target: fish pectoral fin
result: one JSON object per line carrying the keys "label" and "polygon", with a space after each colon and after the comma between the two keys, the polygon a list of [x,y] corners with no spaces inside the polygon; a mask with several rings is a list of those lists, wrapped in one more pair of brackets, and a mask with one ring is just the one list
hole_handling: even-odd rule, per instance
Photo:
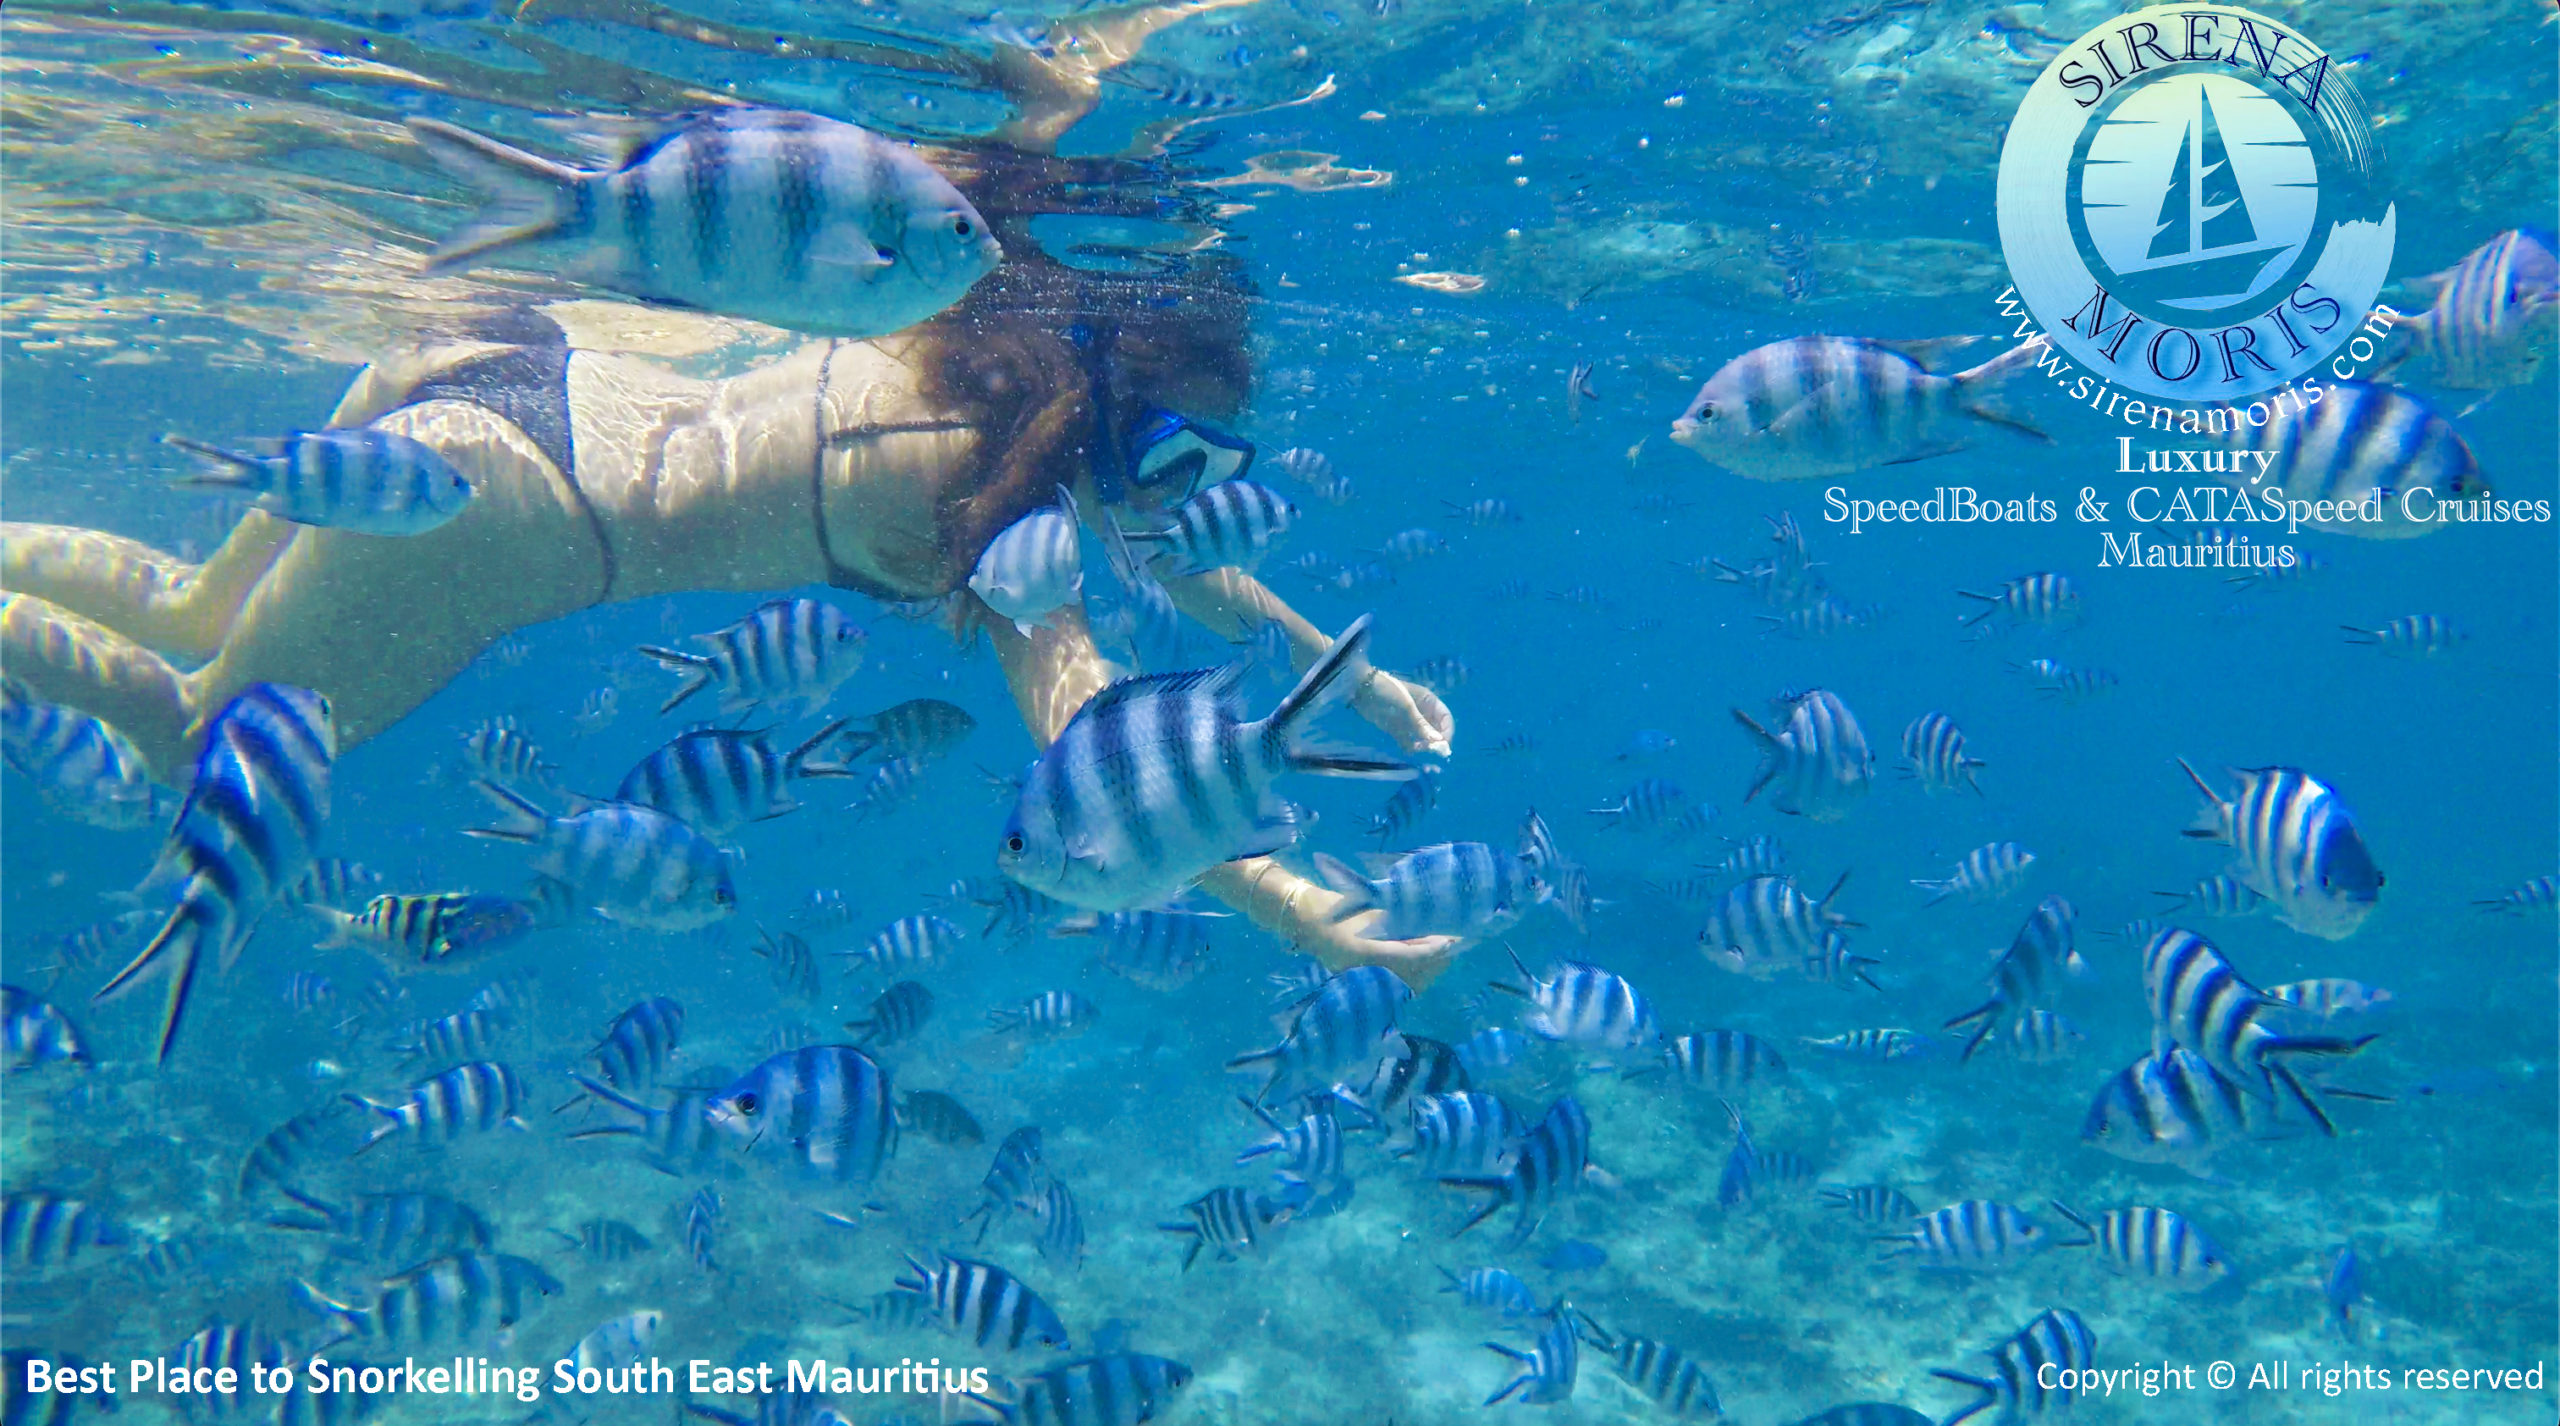
{"label": "fish pectoral fin", "polygon": [[867,231],[855,224],[839,224],[822,233],[807,251],[810,262],[827,265],[861,279],[877,276],[895,266],[895,254],[873,242]]}
{"label": "fish pectoral fin", "polygon": [[1914,463],[1957,453],[1966,449],[1969,443],[1958,441],[1943,443],[1921,449],[1909,454],[1879,463],[1880,467]]}
{"label": "fish pectoral fin", "polygon": [[1230,860],[1235,860],[1272,855],[1294,844],[1298,835],[1298,818],[1294,806],[1282,812],[1266,816],[1248,832]]}

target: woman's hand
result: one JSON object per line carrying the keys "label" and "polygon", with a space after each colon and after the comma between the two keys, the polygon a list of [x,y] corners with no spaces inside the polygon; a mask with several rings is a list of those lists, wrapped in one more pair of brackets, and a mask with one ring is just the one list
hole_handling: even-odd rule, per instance
{"label": "woman's hand", "polygon": [[1358,933],[1384,913],[1367,910],[1338,923],[1331,918],[1341,896],[1300,876],[1268,857],[1220,864],[1200,880],[1203,889],[1244,913],[1259,927],[1286,940],[1336,973],[1358,965],[1380,965],[1393,971],[1417,993],[1428,987],[1452,962],[1462,945],[1457,937],[1432,936],[1400,941],[1372,940]]}

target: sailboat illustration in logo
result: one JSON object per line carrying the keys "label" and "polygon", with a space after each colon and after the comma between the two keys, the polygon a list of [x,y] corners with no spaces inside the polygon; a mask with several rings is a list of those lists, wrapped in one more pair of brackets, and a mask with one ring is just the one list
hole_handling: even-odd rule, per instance
{"label": "sailboat illustration in logo", "polygon": [[2252,291],[2269,264],[2295,245],[2289,241],[2262,242],[2228,156],[2210,96],[2199,87],[2200,118],[2190,120],[2173,159],[2144,266],[2117,269],[2118,293],[2128,299],[2183,305]]}

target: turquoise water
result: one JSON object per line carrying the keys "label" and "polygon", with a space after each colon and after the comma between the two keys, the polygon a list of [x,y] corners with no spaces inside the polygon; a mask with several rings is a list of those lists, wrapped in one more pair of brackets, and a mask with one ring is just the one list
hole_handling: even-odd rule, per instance
{"label": "turquoise water", "polygon": [[[514,716],[572,790],[600,795],[708,705],[655,713],[675,681],[635,650],[724,627],[770,596],[827,600],[868,628],[867,657],[826,716],[938,697],[978,723],[894,811],[853,817],[854,782],[803,783],[800,811],[732,833],[739,908],[704,930],[640,930],[584,914],[443,969],[392,975],[297,908],[271,907],[234,965],[201,981],[174,1054],[156,1066],[159,990],[90,1003],[136,942],[65,964],[64,937],[119,911],[167,829],[99,830],[0,782],[0,948],[8,980],[61,1006],[97,1059],[11,1074],[0,1136],[5,1191],[90,1201],[123,1237],[58,1266],[7,1260],[6,1347],[59,1361],[170,1356],[209,1319],[262,1325],[299,1361],[336,1335],[293,1284],[348,1297],[385,1274],[269,1223],[282,1201],[240,1189],[242,1155],[289,1117],[349,1093],[394,1100],[417,1078],[387,1042],[498,979],[532,977],[496,1054],[530,1086],[525,1126],[351,1157],[351,1115],[293,1173],[316,1198],[428,1189],[463,1200],[561,1285],[518,1325],[358,1357],[548,1366],[600,1322],[655,1308],[662,1361],[955,1363],[1018,1378],[1060,1360],[863,1317],[914,1254],[983,1256],[1035,1287],[1085,1351],[1142,1351],[1189,1368],[1162,1421],[1435,1423],[1524,1410],[1590,1423],[1663,1418],[1589,1342],[1569,1401],[1485,1407],[1537,1332],[1444,1295],[1440,1271],[1502,1265],[1603,1328],[1676,1346],[1750,1426],[1870,1400],[1952,1417],[1991,1346],[2051,1307],[2086,1319],[2101,1367],[2193,1367],[2198,1387],[2080,1400],[2079,1421],[2548,1423],[2560,1330],[2553,911],[2475,907],[2560,866],[2551,526],[2455,526],[2413,541],[2292,535],[2320,572],[2250,588],[2209,569],[2111,569],[2074,503],[2127,491],[2111,422],[2028,376],[2001,399],[2051,444],[1985,427],[1954,452],[1821,480],[1750,482],[1671,443],[1669,424],[1728,360],[1803,334],[1980,339],[1945,369],[1990,359],[2014,333],[1992,190],[2002,131],[2039,65],[2111,6],[1566,7],[1263,0],[1160,28],[1058,147],[1092,163],[1049,218],[971,196],[1061,260],[1234,285],[1255,386],[1230,423],[1301,512],[1260,578],[1326,633],[1368,612],[1380,668],[1462,661],[1437,806],[1390,845],[1513,840],[1534,806],[1599,898],[1584,935],[1551,906],[1468,948],[1402,1011],[1403,1029],[1449,1043],[1521,1017],[1511,962],[1592,961],[1638,985],[1668,1035],[1726,1027],[1762,1036],[1790,1067],[1743,1098],[1758,1145],[1809,1159],[1814,1180],[1718,1202],[1734,1131],[1717,1098],[1552,1045],[1479,1081],[1531,1119],[1568,1093],[1589,1112],[1594,1174],[1514,1247],[1511,1210],[1455,1239],[1472,1200],[1351,1134],[1348,1203],[1274,1227],[1257,1254],[1180,1269],[1182,1205],[1222,1184],[1274,1192],[1227,1060],[1276,1040],[1273,976],[1310,962],[1241,915],[1212,922],[1206,971],[1171,991],[1111,975],[1081,938],[980,936],[918,972],[937,1005],[922,1035],[877,1054],[898,1088],[951,1094],[985,1135],[952,1147],[913,1127],[875,1183],[834,1185],[735,1146],[668,1174],[561,1099],[603,1026],[645,996],[686,1008],[661,1088],[724,1085],[784,1044],[836,1042],[892,978],[837,955],[995,870],[1012,773],[1038,755],[989,645],[824,584],[766,588],[707,553],[662,592],[528,625],[341,754],[324,851],[379,872],[378,892],[522,891],[525,854],[460,832],[493,824],[461,745],[488,718]],[[986,14],[920,6],[19,6],[0,18],[6,518],[113,532],[194,562],[231,537],[241,505],[161,487],[188,466],[163,433],[225,443],[322,425],[361,366],[478,312],[612,295],[521,272],[422,275],[418,258],[468,210],[400,128],[422,115],[540,145],[543,113],[662,113],[729,99],[805,108],[968,155],[1008,116]],[[2084,1144],[2090,1100],[2151,1045],[2137,917],[2202,931],[2257,985],[2344,976],[2392,993],[2375,1041],[2322,1080],[2387,1102],[2332,1101],[2338,1128],[2229,1147],[2205,1179]],[[2553,37],[2547,6],[2488,5],[2453,16],[2351,4],[2282,10],[2328,44],[2383,120],[2403,282],[2553,217]],[[2192,920],[2160,895],[2225,870],[2177,758],[2201,769],[2296,766],[2339,789],[2386,879],[2370,920],[2333,942],[2257,916]],[[2189,1295],[2059,1245],[1986,1273],[1878,1262],[1877,1228],[1818,1201],[1813,1185],[1893,1184],[1922,1208],[1991,1198],[2072,1237],[2051,1207],[2173,1209],[2227,1253],[2233,1280]],[[1699,954],[1706,907],[1674,884],[1765,833],[1811,895],[1833,883],[1877,989],[1736,977]],[[1942,1023],[1981,1002],[1994,950],[2048,894],[2071,899],[2086,971],[2052,1001],[2087,1037],[2060,1063],[1959,1057]],[[1749,796],[1758,754],[1731,714],[1813,686],[1838,693],[1875,749],[1876,785],[1842,821],[1815,824]],[[2560,434],[2548,364],[2489,399],[2405,373],[2504,498],[2552,500]],[[1082,1209],[1082,1267],[1044,1259],[1027,1213],[962,1229],[998,1140],[1030,1124]],[[1861,627],[1795,639],[1701,561],[1763,559],[1783,513]],[[689,314],[604,315],[638,359],[714,379],[783,359],[803,338]],[[1826,519],[1827,487],[1870,500],[1960,486],[2059,506],[2051,524],[1865,528]],[[1314,820],[1284,866],[1368,851],[1384,785],[1294,777],[1280,785]],[[1962,596],[2040,570],[2077,582],[2085,619],[1968,639]],[[1978,797],[1897,777],[1903,727],[1945,711],[1984,761]],[[2036,854],[2015,890],[1933,906],[1911,885],[2000,840]],[[987,1028],[987,1013],[1055,989],[1099,1007],[1085,1034],[1025,1046]],[[342,701],[439,642],[432,594],[411,626],[336,663]],[[1715,812],[1687,835],[1592,816],[1650,777]],[[1889,1064],[1832,1059],[1803,1041],[1878,1026],[1937,1033],[1934,1056]],[[537,1408],[497,1394],[386,1398],[386,1421],[520,1421]],[[2438,614],[2468,635],[2440,656],[2396,659],[2341,634]],[[2387,1368],[2391,1389],[2248,1388],[2254,1365]],[[759,929],[800,934],[817,954],[815,998],[776,985]],[[2117,676],[2098,697],[2041,696],[2013,666],[2041,657]],[[666,1398],[545,1396],[556,1419],[666,1420]],[[966,1416],[973,1404],[838,1394],[856,1424]],[[557,1237],[601,1216],[634,1225],[652,1246],[602,1263]],[[2408,1369],[2541,1367],[2517,1390],[2414,1388]],[[1340,504],[1271,471],[1285,449],[1321,451],[1352,491]],[[2364,1294],[2342,1334],[2321,1287],[2342,1245],[2362,1263]],[[725,1203],[708,1269],[688,1254],[684,1204],[706,1185]],[[1307,552],[1395,574],[1348,590],[1287,566]],[[1449,548],[1406,563],[1374,552],[1417,527]],[[295,972],[328,976],[334,1005],[290,1006]],[[1328,733],[1381,750],[1390,738],[1338,713]],[[1605,1250],[1597,1267],[1541,1265],[1574,1241]],[[1085,540],[1087,590],[1106,603],[1101,540]],[[455,581],[522,576],[525,548]],[[1491,498],[1519,518],[1477,525],[1458,508]]]}

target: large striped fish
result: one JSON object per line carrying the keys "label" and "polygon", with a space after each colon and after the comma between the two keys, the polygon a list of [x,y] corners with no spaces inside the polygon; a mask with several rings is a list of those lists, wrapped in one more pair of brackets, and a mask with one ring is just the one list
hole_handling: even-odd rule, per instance
{"label": "large striped fish", "polygon": [[2064,977],[2086,974],[2086,964],[2076,951],[2076,907],[2059,895],[2049,895],[2037,906],[1992,971],[1993,996],[1988,1002],[1945,1023],[1947,1030],[1975,1029],[1961,1056],[1967,1062],[2004,1026],[2036,1010],[2048,1007]]}
{"label": "large striped fish", "polygon": [[133,830],[153,824],[168,813],[167,795],[154,786],[146,759],[120,731],[102,720],[68,706],[44,702],[15,679],[0,679],[0,758],[31,780],[46,806],[77,821],[112,830]]}
{"label": "large striped fish", "polygon": [[867,645],[867,632],[836,607],[806,598],[768,601],[728,627],[692,638],[708,652],[694,653],[641,645],[640,651],[685,679],[660,708],[662,715],[704,689],[717,687],[724,716],[760,708],[782,718],[805,716],[823,707],[839,685],[862,667]]}
{"label": "large striped fish", "polygon": [[1861,925],[1831,908],[1848,879],[1845,871],[1819,901],[1799,891],[1792,877],[1766,875],[1753,877],[1728,890],[1713,906],[1699,934],[1699,947],[1709,960],[1727,970],[1756,979],[1769,979],[1785,973],[1806,971],[1808,961],[1820,956],[1836,932]]}
{"label": "large striped fish", "polygon": [[1071,491],[1061,486],[1056,502],[1026,513],[996,535],[981,552],[967,585],[984,603],[1026,635],[1035,627],[1052,627],[1055,612],[1079,600],[1083,586],[1079,513]]}
{"label": "large striped fish", "polygon": [[1732,714],[1761,747],[1763,762],[1744,801],[1774,787],[1771,803],[1781,812],[1820,822],[1839,821],[1868,791],[1872,781],[1874,756],[1856,719],[1836,695],[1816,688],[1793,700],[1781,730],[1772,732],[1738,708]]}
{"label": "large striped fish", "polygon": [[1590,1169],[1590,1121],[1577,1100],[1567,1096],[1554,1101],[1540,1121],[1519,1137],[1511,1167],[1503,1177],[1443,1176],[1444,1185],[1483,1192],[1491,1196],[1455,1232],[1461,1235],[1511,1203],[1520,1208],[1506,1245],[1515,1249],[1526,1242],[1558,1200],[1579,1190]]}
{"label": "large striped fish", "polygon": [[1407,763],[1312,745],[1305,726],[1349,688],[1347,676],[1360,667],[1370,625],[1365,615],[1350,626],[1265,720],[1245,721],[1237,697],[1242,667],[1146,676],[1114,683],[1089,699],[1027,773],[997,855],[1009,878],[1072,905],[1098,911],[1128,910],[1162,903],[1219,862],[1272,853],[1296,840],[1299,813],[1272,792],[1284,772],[1397,779],[1415,775]]}
{"label": "large striped fish", "polygon": [[2318,403],[2274,412],[2263,425],[2253,426],[2234,412],[2227,441],[2238,450],[2261,453],[2268,459],[2224,472],[2224,482],[2248,491],[2262,510],[2272,501],[2356,503],[2363,510],[2378,510],[2378,519],[2350,513],[2331,519],[2301,518],[2302,528],[2368,539],[2409,539],[2450,527],[2440,515],[2445,504],[2491,494],[2472,452],[2450,423],[2418,398],[2392,386],[2342,380],[2331,385]]}
{"label": "large striped fish", "polygon": [[1475,939],[1505,931],[1547,895],[1545,886],[1528,860],[1477,841],[1429,846],[1400,856],[1376,881],[1329,854],[1316,853],[1315,866],[1326,885],[1343,897],[1329,916],[1336,924],[1371,909],[1382,914],[1361,928],[1360,935],[1375,940],[1403,940],[1439,934]]}
{"label": "large striped fish", "polygon": [[474,489],[440,453],[419,441],[397,434],[361,428],[288,433],[257,454],[244,454],[174,435],[164,437],[165,442],[214,463],[179,482],[189,487],[248,498],[257,508],[294,523],[395,538],[431,532],[456,518],[470,502]]}
{"label": "large striped fish", "polygon": [[2187,836],[2224,842],[2234,850],[2230,871],[2251,889],[2275,902],[2277,919],[2297,930],[2323,939],[2340,940],[2352,934],[2373,910],[2385,880],[2361,838],[2352,814],[2332,788],[2301,769],[2282,767],[2230,770],[2239,787],[2226,799],[2182,760],[2180,765],[2210,804]]}
{"label": "large striped fish", "polygon": [[898,1131],[887,1072],[860,1050],[846,1045],[815,1045],[774,1055],[741,1077],[710,1102],[706,1112],[715,1125],[753,1145],[769,1142],[789,1151],[820,1176],[847,1183],[866,1183],[877,1175],[896,1146]]}
{"label": "large striped fish", "polygon": [[1156,1419],[1194,1375],[1186,1365],[1164,1358],[1132,1353],[1119,1353],[1067,1362],[1034,1375],[1013,1380],[1010,1400],[971,1392],[971,1401],[991,1412],[1003,1426],[1137,1426]]}
{"label": "large striped fish", "polygon": [[1988,1350],[1994,1373],[1983,1376],[1932,1368],[1931,1375],[1972,1387],[1979,1393],[1977,1401],[1947,1419],[1945,1426],[1953,1426],[1996,1407],[2002,1422],[2066,1411],[2082,1389],[2078,1377],[2095,1364],[2095,1336],[2078,1314],[2068,1309],[2048,1309],[2007,1340]]}
{"label": "large striped fish", "polygon": [[467,830],[467,835],[519,843],[533,848],[532,870],[574,889],[578,898],[604,916],[626,924],[665,931],[691,930],[716,922],[736,910],[737,896],[726,854],[716,844],[684,822],[652,808],[617,802],[587,805],[568,816],[554,817],[520,796],[484,779],[476,784],[505,814],[499,827]]}
{"label": "large striped fish", "polygon": [[843,719],[824,727],[786,753],[774,748],[767,730],[709,728],[689,731],[661,746],[625,775],[614,795],[617,801],[655,808],[716,838],[750,823],[782,816],[801,805],[791,796],[790,783],[802,777],[851,775],[850,770],[811,758],[842,729]]}
{"label": "large striped fish", "polygon": [[2245,980],[2209,940],[2174,926],[2158,932],[2143,950],[2144,991],[2152,1012],[2155,1055],[2176,1046],[2195,1055],[2216,1072],[2266,1100],[2281,1086],[2328,1132],[2334,1133],[2315,1093],[2289,1065],[2299,1055],[2332,1056],[2354,1054],[2376,1036],[2349,1039],[2286,1033],[2295,1021],[2292,1007],[2269,997]]}
{"label": "large striped fish", "polygon": [[1265,1100],[1283,1085],[1323,1088],[1353,1069],[1374,1066],[1382,1054],[1406,1052],[1396,1030],[1396,1017],[1413,991],[1391,971],[1379,966],[1358,966],[1329,977],[1298,1006],[1287,1035],[1273,1048],[1234,1057],[1226,1065],[1230,1071],[1268,1063],[1271,1071],[1257,1102]]}
{"label": "large striped fish", "polygon": [[329,700],[308,689],[261,682],[236,695],[208,724],[189,793],[141,895],[175,888],[176,901],[158,934],[92,997],[103,1001],[124,992],[145,972],[166,964],[170,979],[157,1057],[165,1063],[173,1045],[206,948],[214,949],[226,971],[236,960],[264,911],[311,868],[329,816],[336,736]]}
{"label": "large striped fish", "polygon": [[1295,505],[1280,493],[1252,480],[1230,479],[1207,488],[1167,513],[1171,523],[1161,530],[1125,532],[1128,540],[1156,545],[1172,558],[1168,573],[1193,574],[1224,567],[1254,570],[1277,538],[1288,530],[1299,514]]}
{"label": "large striped fish", "polygon": [[552,270],[630,296],[771,323],[792,330],[852,338],[887,336],[946,310],[1001,261],[1001,248],[979,211],[918,153],[849,124],[798,111],[736,106],[619,126],[610,170],[575,169],[434,119],[412,118],[409,132],[456,180],[495,195],[487,207],[437,248],[428,270],[450,271],[494,260]]}
{"label": "large striped fish", "polygon": [[2560,262],[2546,246],[2521,231],[2509,229],[2445,270],[2413,281],[2431,292],[2427,310],[2404,317],[2398,328],[2414,338],[2406,354],[2422,359],[2432,380],[2445,387],[2485,391],[2532,382],[2560,319]]}
{"label": "large striped fish", "polygon": [[1671,440],[1751,480],[1785,480],[1834,476],[1930,458],[1963,449],[1985,426],[2002,426],[2049,445],[2050,437],[1990,404],[1990,389],[2033,364],[2041,346],[2026,342],[1978,366],[1948,376],[1934,374],[1910,353],[1940,344],[1899,345],[1851,337],[1807,336],[1770,343],[1735,358],[1714,374],[1672,426]]}

